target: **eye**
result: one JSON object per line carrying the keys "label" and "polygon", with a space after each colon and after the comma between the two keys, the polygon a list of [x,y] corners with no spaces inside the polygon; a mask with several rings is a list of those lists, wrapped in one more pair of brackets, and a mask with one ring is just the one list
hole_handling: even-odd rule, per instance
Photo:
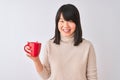
{"label": "eye", "polygon": [[73,20],[69,20],[69,22],[73,22]]}
{"label": "eye", "polygon": [[64,21],[63,20],[59,20],[59,22],[63,23]]}

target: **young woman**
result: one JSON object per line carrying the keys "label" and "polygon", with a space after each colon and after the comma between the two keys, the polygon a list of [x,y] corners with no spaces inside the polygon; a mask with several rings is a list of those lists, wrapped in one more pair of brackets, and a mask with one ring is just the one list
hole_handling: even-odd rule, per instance
{"label": "young woman", "polygon": [[37,72],[39,73],[43,80],[97,80],[97,74],[96,63],[96,59],[95,52],[93,46],[91,42],[87,40],[82,38],[82,32],[80,20],[79,12],[77,8],[74,5],[70,4],[64,4],[66,5],[62,5],[59,9],[56,16],[56,21],[55,36],[47,42],[45,49],[44,58],[43,62],[39,59],[39,55],[38,57],[33,57],[27,54],[27,56],[31,58],[33,61],[35,65]]}

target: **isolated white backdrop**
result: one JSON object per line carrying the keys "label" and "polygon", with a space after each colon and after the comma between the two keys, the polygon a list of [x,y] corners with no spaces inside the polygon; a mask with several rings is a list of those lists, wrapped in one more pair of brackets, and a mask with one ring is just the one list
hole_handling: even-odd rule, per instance
{"label": "isolated white backdrop", "polygon": [[80,11],[83,34],[84,37],[92,42],[95,48],[96,52],[97,60],[98,76],[99,80],[120,80],[119,74],[120,68],[120,63],[119,65],[120,57],[119,59],[120,53],[120,39],[119,34],[120,34],[119,30],[120,24],[120,4],[119,6],[120,1],[118,0],[64,0],[60,1],[40,0],[0,0],[0,80],[40,80],[40,78],[36,71],[33,63],[32,62],[25,54],[23,47],[27,42],[28,41],[38,41],[42,43],[42,48],[40,56],[42,60],[42,57],[43,51],[46,41],[53,37],[54,34],[55,18],[56,13],[59,7],[64,4],[71,3],[75,5],[79,10]]}

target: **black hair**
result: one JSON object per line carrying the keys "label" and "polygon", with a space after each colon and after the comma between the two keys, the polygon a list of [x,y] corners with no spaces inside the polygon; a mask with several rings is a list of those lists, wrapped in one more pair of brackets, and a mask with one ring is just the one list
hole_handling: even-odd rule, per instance
{"label": "black hair", "polygon": [[76,24],[76,28],[74,34],[74,46],[75,46],[79,45],[82,41],[82,32],[80,18],[79,11],[78,10],[74,5],[70,4],[65,4],[63,5],[58,9],[55,20],[55,27],[56,25],[55,30],[55,34],[53,38],[54,38],[54,43],[59,44],[60,44],[61,36],[60,38],[60,33],[58,29],[58,22],[60,18],[61,13],[62,14],[64,19],[67,21],[71,20]]}

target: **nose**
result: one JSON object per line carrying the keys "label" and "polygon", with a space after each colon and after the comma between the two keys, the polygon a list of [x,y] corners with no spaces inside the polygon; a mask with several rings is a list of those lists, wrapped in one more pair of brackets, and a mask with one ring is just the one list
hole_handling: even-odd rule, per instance
{"label": "nose", "polygon": [[64,27],[69,27],[68,21],[65,21],[64,23]]}

